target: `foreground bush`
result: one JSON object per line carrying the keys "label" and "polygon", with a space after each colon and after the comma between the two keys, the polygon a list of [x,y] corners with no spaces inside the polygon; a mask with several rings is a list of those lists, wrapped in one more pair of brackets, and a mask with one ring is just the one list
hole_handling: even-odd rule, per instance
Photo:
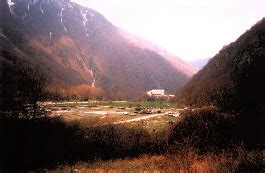
{"label": "foreground bush", "polygon": [[163,152],[159,145],[166,142],[155,141],[159,139],[151,135],[145,130],[141,129],[135,129],[123,126],[114,125],[110,125],[94,127],[86,127],[77,122],[65,122],[61,119],[57,118],[45,118],[31,119],[32,120],[26,119],[2,118],[0,120],[0,138],[1,142],[0,153],[0,168],[33,169],[43,167],[52,167],[65,162],[71,164],[77,161],[91,161],[99,159],[111,159],[127,157],[133,157],[147,153],[159,153]]}
{"label": "foreground bush", "polygon": [[[261,172],[265,170],[264,150],[264,146],[255,147],[249,144],[257,142],[251,138],[245,138],[250,134],[259,135],[252,132],[245,134],[245,130],[239,121],[238,117],[223,112],[213,107],[204,107],[197,109],[190,109],[184,112],[181,116],[181,120],[171,130],[169,134],[168,147],[169,145],[168,152],[178,161],[179,169],[189,170],[194,171],[194,167],[196,171],[207,171],[214,172],[218,171],[225,172],[241,172],[256,171]],[[260,134],[265,132],[259,131]]]}
{"label": "foreground bush", "polygon": [[181,116],[181,120],[171,131],[169,135],[169,142],[172,148],[171,149],[179,151],[184,148],[184,149],[189,148],[194,148],[198,149],[202,153],[214,151],[220,151],[224,149],[229,149],[231,146],[241,144],[239,129],[238,125],[236,124],[234,116],[224,113],[219,112],[217,109],[210,107],[206,107],[204,108],[189,110],[185,111]]}

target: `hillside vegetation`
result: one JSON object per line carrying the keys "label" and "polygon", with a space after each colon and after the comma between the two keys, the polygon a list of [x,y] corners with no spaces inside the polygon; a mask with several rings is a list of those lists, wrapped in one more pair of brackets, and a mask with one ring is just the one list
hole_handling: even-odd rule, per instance
{"label": "hillside vegetation", "polygon": [[232,111],[251,109],[264,106],[265,100],[265,92],[264,88],[265,84],[265,19],[263,19],[244,34],[236,41],[223,48],[214,58],[210,60],[206,67],[204,68],[189,81],[182,92],[182,97],[189,105],[214,105],[227,110],[228,109]]}
{"label": "hillside vegetation", "polygon": [[[213,107],[217,108],[219,112],[228,113],[230,118],[239,126],[229,133],[234,133],[233,138],[238,140],[250,147],[264,148],[265,134],[264,135],[265,113],[265,33],[265,19],[262,19],[248,31],[241,36],[234,42],[223,48],[214,58],[210,60],[208,64],[186,84],[181,92],[180,99],[185,103],[196,108],[204,106]],[[224,131],[228,129],[224,127],[220,130]],[[214,123],[214,118],[209,122]],[[238,130],[238,134],[234,132]]]}

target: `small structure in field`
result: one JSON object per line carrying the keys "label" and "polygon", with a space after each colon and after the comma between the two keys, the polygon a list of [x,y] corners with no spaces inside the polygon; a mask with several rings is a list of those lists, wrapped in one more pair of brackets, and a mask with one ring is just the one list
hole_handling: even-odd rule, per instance
{"label": "small structure in field", "polygon": [[147,94],[148,96],[153,97],[160,97],[165,96],[165,90],[159,89],[154,89],[147,92]]}
{"label": "small structure in field", "polygon": [[165,90],[161,89],[151,89],[153,90],[147,91],[147,95],[150,97],[168,97],[171,98],[175,96],[173,95],[167,95],[165,94]]}

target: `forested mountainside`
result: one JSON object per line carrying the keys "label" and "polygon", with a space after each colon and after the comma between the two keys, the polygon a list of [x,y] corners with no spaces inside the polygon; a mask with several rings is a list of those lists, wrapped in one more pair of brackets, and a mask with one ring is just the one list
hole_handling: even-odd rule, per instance
{"label": "forested mountainside", "polygon": [[227,112],[236,118],[235,123],[238,125],[244,140],[254,145],[264,146],[265,134],[264,136],[265,110],[265,18],[263,18],[249,30],[241,36],[234,42],[223,48],[215,57],[210,60],[208,64],[191,79],[184,87],[181,93],[180,99],[189,105],[193,105],[198,107],[205,106],[215,106],[223,112]]}

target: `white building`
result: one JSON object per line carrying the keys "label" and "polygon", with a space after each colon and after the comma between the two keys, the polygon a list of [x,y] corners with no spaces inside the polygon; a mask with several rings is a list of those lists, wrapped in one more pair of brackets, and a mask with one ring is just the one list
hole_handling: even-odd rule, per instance
{"label": "white building", "polygon": [[165,90],[158,89],[154,89],[152,90],[147,92],[147,95],[151,97],[160,97],[165,96]]}

